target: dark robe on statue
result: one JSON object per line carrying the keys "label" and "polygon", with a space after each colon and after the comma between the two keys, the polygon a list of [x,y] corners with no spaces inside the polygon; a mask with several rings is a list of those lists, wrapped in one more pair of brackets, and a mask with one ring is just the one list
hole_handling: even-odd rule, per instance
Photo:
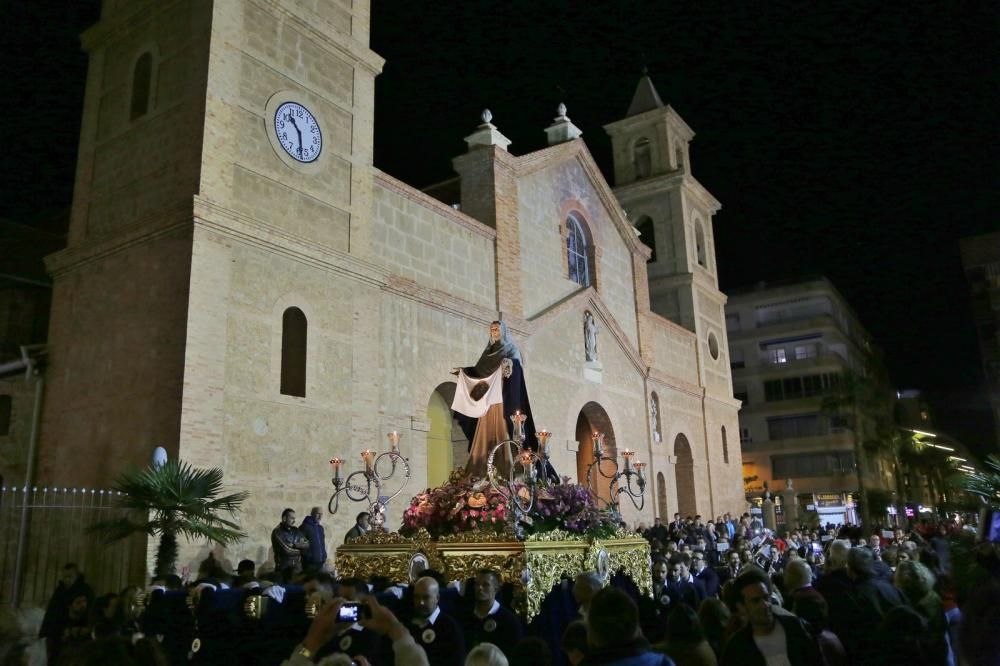
{"label": "dark robe on statue", "polygon": [[[498,341],[487,344],[475,366],[462,368],[463,374],[470,378],[489,378],[508,359],[511,364],[510,376],[502,378],[502,404],[492,404],[485,415],[479,418],[470,417],[458,411],[453,412],[470,443],[470,465],[466,468],[478,476],[485,476],[485,460],[491,450],[498,442],[512,438],[514,431],[512,416],[518,411],[527,417],[523,424],[525,437],[523,446],[534,451],[538,449],[536,430],[528,397],[519,350],[512,340],[509,331],[503,322],[499,322],[500,334]],[[558,477],[550,463],[546,474],[553,482],[559,483]],[[463,390],[460,384],[457,390]],[[499,465],[504,461],[496,461]]]}

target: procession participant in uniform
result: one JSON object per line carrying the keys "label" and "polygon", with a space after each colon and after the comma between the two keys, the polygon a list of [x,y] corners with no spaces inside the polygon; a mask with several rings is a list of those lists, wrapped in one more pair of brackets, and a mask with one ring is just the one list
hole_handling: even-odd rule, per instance
{"label": "procession participant in uniform", "polygon": [[470,613],[463,618],[462,625],[467,646],[470,649],[481,643],[493,643],[509,658],[516,643],[521,639],[523,632],[520,620],[512,611],[501,606],[496,597],[501,587],[499,576],[495,571],[488,569],[480,569],[475,576],[474,595],[475,603]]}
{"label": "procession participant in uniform", "polygon": [[415,582],[413,592],[413,615],[407,627],[416,641],[426,652],[430,663],[436,666],[461,666],[465,660],[466,651],[461,627],[455,619],[441,610],[439,606],[440,590],[437,580],[425,576]]}

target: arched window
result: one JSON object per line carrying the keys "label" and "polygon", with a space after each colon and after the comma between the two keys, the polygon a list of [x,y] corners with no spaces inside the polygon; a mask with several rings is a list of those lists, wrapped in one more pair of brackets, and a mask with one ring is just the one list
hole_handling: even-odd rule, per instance
{"label": "arched window", "polygon": [[305,397],[306,393],[307,326],[307,321],[305,315],[299,308],[291,307],[283,312],[282,323],[281,373],[281,394],[300,397]]}
{"label": "arched window", "polygon": [[566,221],[567,229],[567,254],[569,274],[569,279],[585,287],[591,284],[590,274],[589,249],[586,236],[582,224],[573,216],[569,216]]}
{"label": "arched window", "polygon": [[651,152],[649,139],[643,138],[639,138],[635,143],[633,147],[633,161],[635,168],[636,180],[644,179],[649,177],[651,173]]}
{"label": "arched window", "polygon": [[684,169],[684,150],[679,144],[675,146],[675,155],[676,169]]}
{"label": "arched window", "polygon": [[144,115],[149,111],[152,82],[153,59],[151,52],[145,52],[137,59],[133,70],[132,91],[130,113],[130,120],[134,120]]}
{"label": "arched window", "polygon": [[647,216],[641,216],[637,221],[635,226],[640,235],[640,240],[649,247],[652,251],[650,258],[648,262],[656,262],[656,242],[654,229],[652,220]]}
{"label": "arched window", "polygon": [[695,227],[696,253],[698,265],[707,268],[705,237],[704,231],[700,221],[695,221]]}
{"label": "arched window", "polygon": [[723,453],[724,463],[728,464],[729,462],[728,444],[727,437],[727,432],[725,426],[721,426],[721,431],[722,451]]}

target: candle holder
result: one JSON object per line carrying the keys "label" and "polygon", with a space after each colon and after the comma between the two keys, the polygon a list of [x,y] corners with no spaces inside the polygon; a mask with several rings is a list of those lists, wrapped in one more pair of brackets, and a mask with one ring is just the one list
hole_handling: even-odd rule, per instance
{"label": "candle holder", "polygon": [[[606,456],[604,450],[604,434],[596,431],[592,434],[594,459],[588,467],[586,472],[587,486],[596,501],[604,504],[605,508],[620,518],[620,504],[619,497],[624,494],[640,512],[644,508],[645,478],[646,463],[633,460],[635,452],[625,448],[622,453],[624,464],[620,467],[615,457]],[[607,482],[609,500],[602,498],[599,491],[601,482]]]}
{"label": "candle holder", "polygon": [[[487,477],[492,487],[503,496],[515,514],[514,528],[516,535],[521,533],[520,523],[533,507],[538,490],[550,485],[546,472],[549,456],[548,442],[552,433],[544,429],[536,433],[539,444],[537,453],[524,445],[525,435],[523,425],[527,417],[519,411],[510,417],[514,425],[514,438],[497,443],[490,452],[487,458]],[[506,476],[493,463],[499,451],[511,462]]]}
{"label": "candle holder", "polygon": [[[344,479],[342,475],[344,460],[335,456],[329,461],[333,472],[332,483],[335,489],[328,503],[328,512],[334,515],[338,512],[341,495],[353,502],[363,502],[368,504],[371,524],[374,528],[382,529],[385,521],[386,507],[390,501],[400,494],[407,484],[411,475],[408,459],[401,454],[399,448],[400,434],[395,431],[387,435],[390,446],[389,450],[380,454],[369,448],[365,448],[360,454],[365,468],[353,472]],[[393,479],[402,479],[399,488],[389,495],[384,495],[384,483]],[[397,477],[397,470],[402,474]]]}

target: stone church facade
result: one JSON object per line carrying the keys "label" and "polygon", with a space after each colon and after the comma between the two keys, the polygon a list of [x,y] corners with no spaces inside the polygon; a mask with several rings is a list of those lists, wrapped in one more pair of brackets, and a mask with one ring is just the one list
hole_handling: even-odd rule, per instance
{"label": "stone church facade", "polygon": [[[227,485],[252,492],[241,521],[251,537],[226,557],[268,560],[269,534],[286,505],[302,514],[330,498],[331,457],[344,458],[348,470],[360,469],[362,448],[387,449],[386,432],[398,430],[414,476],[389,509],[388,525],[397,526],[410,494],[442,482],[452,466],[462,464],[466,443],[447,408],[453,386],[450,368],[473,363],[487,341],[488,322],[502,317],[521,349],[535,423],[553,432],[553,464],[575,480],[591,459],[591,431],[601,430],[612,450],[632,449],[648,465],[645,508],[622,507],[629,523],[680,513],[711,515],[744,510],[737,413],[712,238],[712,216],[720,205],[690,174],[687,147],[694,134],[643,77],[626,117],[607,126],[614,148],[616,185],[607,184],[565,112],[549,128],[550,147],[523,156],[512,155],[499,127],[471,122],[467,152],[452,160],[458,179],[424,193],[372,167],[374,80],[384,63],[368,46],[368,2],[340,0],[248,0],[237,2],[106,0],[101,22],[83,35],[90,62],[68,248],[46,260],[54,280],[49,375],[39,450],[39,484],[107,486],[123,467],[146,465],[156,445],[192,465],[222,467]],[[300,104],[318,125],[322,148],[311,161],[274,128],[286,103]],[[361,505],[350,505],[325,520],[331,547],[339,543]],[[588,312],[597,325],[597,356],[588,361],[583,324]]]}

